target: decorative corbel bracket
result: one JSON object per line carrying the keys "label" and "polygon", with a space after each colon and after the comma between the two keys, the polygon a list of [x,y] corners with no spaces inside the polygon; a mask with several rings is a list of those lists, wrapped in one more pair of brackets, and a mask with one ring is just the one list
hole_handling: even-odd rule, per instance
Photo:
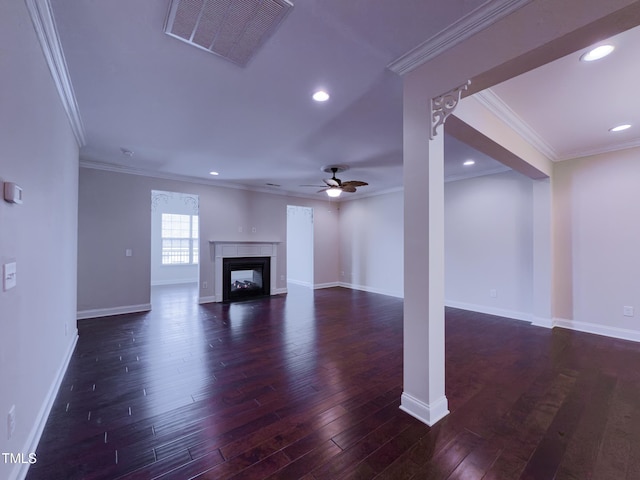
{"label": "decorative corbel bracket", "polygon": [[431,99],[430,103],[431,111],[431,124],[430,139],[433,139],[437,134],[437,129],[440,125],[444,125],[446,118],[454,111],[460,100],[463,91],[466,91],[471,82],[469,79],[467,82],[445,93]]}

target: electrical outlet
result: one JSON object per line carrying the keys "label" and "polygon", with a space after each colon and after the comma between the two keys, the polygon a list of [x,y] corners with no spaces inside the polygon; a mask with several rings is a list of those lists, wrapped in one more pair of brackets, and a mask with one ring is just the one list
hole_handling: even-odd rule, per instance
{"label": "electrical outlet", "polygon": [[634,315],[634,308],[631,306],[624,306],[623,309],[623,315],[629,317],[633,317]]}
{"label": "electrical outlet", "polygon": [[257,230],[256,227],[252,227],[252,233],[256,233]]}
{"label": "electrical outlet", "polygon": [[238,228],[238,233],[242,233],[243,232],[243,228],[244,227],[240,226]]}
{"label": "electrical outlet", "polygon": [[202,281],[202,289],[206,289],[208,288],[208,284],[205,280],[203,283]]}
{"label": "electrical outlet", "polygon": [[496,298],[497,296],[497,290],[495,289],[491,289],[489,293],[491,298]]}
{"label": "electrical outlet", "polygon": [[15,408],[15,404],[14,406],[13,404],[8,413],[7,420],[7,439],[11,439],[11,438],[15,432],[16,425]]}

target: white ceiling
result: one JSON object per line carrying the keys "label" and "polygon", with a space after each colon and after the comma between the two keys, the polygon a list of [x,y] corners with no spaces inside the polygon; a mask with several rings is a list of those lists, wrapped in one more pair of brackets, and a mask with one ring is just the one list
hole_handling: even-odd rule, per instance
{"label": "white ceiling", "polygon": [[[541,151],[554,161],[563,160],[640,145],[640,97],[637,93],[640,77],[640,63],[638,55],[640,44],[640,26],[595,44],[597,45],[610,44],[616,48],[612,54],[600,60],[592,62],[583,62],[579,59],[589,48],[571,54],[491,88],[492,92],[515,113],[530,131],[531,139]],[[608,129],[622,124],[632,124],[632,128],[623,132],[611,133]]]}
{"label": "white ceiling", "polygon": [[[162,32],[170,0],[112,0],[105,2],[78,0],[50,0],[85,130],[86,144],[81,151],[82,163],[109,168],[193,178],[203,181],[298,194],[323,195],[301,184],[317,184],[327,176],[320,168],[332,164],[347,164],[351,169],[338,176],[344,180],[362,180],[370,183],[351,196],[384,191],[402,186],[402,79],[386,68],[388,64],[484,4],[486,0],[405,0],[399,3],[382,0],[293,0],[294,8],[275,33],[244,68],[172,38]],[[575,152],[613,147],[607,142],[639,142],[639,127],[615,137],[605,131],[614,123],[630,122],[640,127],[638,98],[628,84],[616,91],[611,81],[638,82],[638,62],[632,61],[633,45],[640,45],[637,31],[615,37],[620,48],[609,58],[588,67],[570,56],[493,88],[492,102],[515,119],[557,160]],[[468,158],[475,158],[474,174],[502,167],[454,139],[446,137],[446,175],[453,180],[472,171],[460,164]],[[316,88],[326,88],[332,96],[327,103],[314,103],[310,97]],[[215,179],[207,173],[213,169],[221,173]],[[132,156],[123,155],[122,148],[134,152]]]}

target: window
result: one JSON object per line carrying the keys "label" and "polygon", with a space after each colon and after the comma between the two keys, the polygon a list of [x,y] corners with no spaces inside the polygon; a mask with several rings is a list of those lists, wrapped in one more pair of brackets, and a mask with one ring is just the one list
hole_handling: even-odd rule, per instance
{"label": "window", "polygon": [[198,215],[192,215],[170,214],[162,213],[162,231],[161,235],[162,239],[162,265],[181,265],[198,264],[199,259],[198,242]]}

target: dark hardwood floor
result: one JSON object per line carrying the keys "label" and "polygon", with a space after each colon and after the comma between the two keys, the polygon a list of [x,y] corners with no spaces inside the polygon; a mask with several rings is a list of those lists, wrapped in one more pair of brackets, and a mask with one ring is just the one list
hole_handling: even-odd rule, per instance
{"label": "dark hardwood floor", "polygon": [[431,429],[398,409],[402,386],[402,300],[390,297],[338,288],[314,291],[292,286],[288,295],[240,303],[197,305],[193,287],[154,289],[153,312],[80,321],[79,341],[37,450],[37,462],[29,471],[28,479],[255,479],[543,479],[640,479],[640,344],[558,329],[551,331],[520,322],[453,309],[446,310],[446,388],[451,414]]}

